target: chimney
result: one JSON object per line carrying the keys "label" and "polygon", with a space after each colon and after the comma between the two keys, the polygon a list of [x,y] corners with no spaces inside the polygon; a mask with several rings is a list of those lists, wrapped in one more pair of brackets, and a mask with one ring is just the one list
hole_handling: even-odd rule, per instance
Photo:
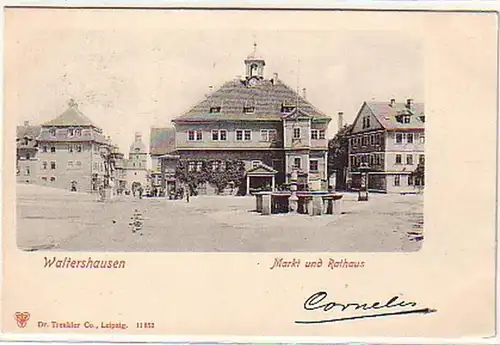
{"label": "chimney", "polygon": [[408,109],[412,109],[413,103],[413,99],[407,99],[406,102],[406,108]]}
{"label": "chimney", "polygon": [[29,126],[29,121],[24,120],[26,121],[24,121],[24,126],[27,127]]}
{"label": "chimney", "polygon": [[307,97],[306,98],[307,94],[307,89],[305,88],[302,89],[303,94],[303,98],[306,99]]}
{"label": "chimney", "polygon": [[344,120],[343,116],[344,116],[343,112],[338,112],[338,129],[341,130],[339,129],[343,128],[344,124]]}
{"label": "chimney", "polygon": [[393,107],[394,107],[395,103],[395,99],[394,98],[390,100],[390,106]]}

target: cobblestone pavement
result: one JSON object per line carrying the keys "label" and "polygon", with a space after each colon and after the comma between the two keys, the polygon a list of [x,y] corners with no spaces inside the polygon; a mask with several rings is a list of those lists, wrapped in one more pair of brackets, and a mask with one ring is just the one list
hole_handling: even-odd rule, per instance
{"label": "cobblestone pavement", "polygon": [[[251,197],[202,196],[191,198],[190,203],[183,200],[170,200],[163,198],[147,198],[140,200],[124,196],[105,203],[98,202],[94,195],[75,193],[51,188],[18,184],[17,189],[17,241],[20,248],[25,250],[102,251],[156,251],[249,252],[394,252],[415,251],[419,249],[423,241],[413,241],[408,233],[421,226],[423,219],[423,195],[393,195],[371,194],[368,202],[356,202],[357,194],[345,193],[342,205],[343,214],[316,216],[283,214],[267,216],[254,212],[255,202]],[[136,209],[142,216],[142,235],[133,232],[130,223]]]}

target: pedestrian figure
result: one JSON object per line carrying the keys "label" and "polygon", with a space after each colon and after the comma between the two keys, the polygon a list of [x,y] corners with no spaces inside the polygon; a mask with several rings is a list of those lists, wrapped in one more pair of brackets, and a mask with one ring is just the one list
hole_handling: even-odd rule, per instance
{"label": "pedestrian figure", "polygon": [[139,193],[139,199],[142,199],[143,191],[142,185],[141,188],[140,186],[138,191]]}
{"label": "pedestrian figure", "polygon": [[136,209],[135,210],[132,217],[131,218],[131,222],[128,224],[131,226],[133,234],[134,233],[139,233],[142,237],[142,231],[144,218],[143,218],[141,213]]}
{"label": "pedestrian figure", "polygon": [[189,184],[185,190],[186,190],[186,200],[188,204],[190,201],[190,189]]}

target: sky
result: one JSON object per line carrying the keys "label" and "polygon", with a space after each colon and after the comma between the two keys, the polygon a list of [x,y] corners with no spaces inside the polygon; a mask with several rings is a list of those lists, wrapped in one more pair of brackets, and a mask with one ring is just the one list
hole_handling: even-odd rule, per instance
{"label": "sky", "polygon": [[172,126],[171,121],[202,99],[212,85],[216,89],[225,82],[245,73],[244,58],[253,51],[254,41],[259,54],[266,59],[264,74],[269,79],[277,72],[281,80],[295,88],[307,88],[307,99],[333,119],[328,132],[330,137],[337,132],[337,113],[342,110],[346,122],[352,122],[364,100],[388,101],[392,98],[402,101],[409,98],[424,102],[423,77],[424,69],[423,46],[418,25],[396,13],[345,12],[312,13],[193,11],[67,10],[45,10],[11,9],[6,12],[6,74],[5,87],[11,92],[5,102],[11,103],[17,125],[27,120],[34,124],[40,124],[56,117],[66,109],[69,99],[77,100],[80,110],[104,130],[123,151],[127,152],[137,130],[148,144],[150,127]]}

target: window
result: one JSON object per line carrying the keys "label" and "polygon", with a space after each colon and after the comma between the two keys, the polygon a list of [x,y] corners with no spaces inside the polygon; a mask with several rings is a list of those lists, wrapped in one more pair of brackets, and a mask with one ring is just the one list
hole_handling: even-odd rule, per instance
{"label": "window", "polygon": [[55,137],[56,135],[56,130],[55,128],[51,128],[49,131],[49,135],[52,137]]}
{"label": "window", "polygon": [[420,164],[424,164],[425,162],[425,155],[421,154],[420,156],[419,154],[419,162]]}
{"label": "window", "polygon": [[263,129],[260,131],[261,137],[261,141],[265,141],[268,142],[276,140],[277,132],[276,130],[272,129]]}
{"label": "window", "polygon": [[53,175],[50,179],[51,182],[55,182],[56,180],[56,179]]}
{"label": "window", "polygon": [[413,165],[413,156],[412,154],[408,154],[406,157],[406,164],[409,165]]}
{"label": "window", "polygon": [[403,118],[403,122],[407,124],[410,123],[410,117],[409,115],[405,115]]}
{"label": "window", "polygon": [[426,134],[422,133],[420,135],[420,143],[423,144],[425,143],[425,135]]}
{"label": "window", "polygon": [[301,133],[300,128],[294,128],[293,131],[293,138],[296,139],[300,139],[301,137]]}
{"label": "window", "polygon": [[400,186],[400,175],[395,175],[394,178],[394,186]]}
{"label": "window", "polygon": [[69,137],[73,137],[74,135],[74,129],[70,128],[69,128],[67,132],[68,136]]}
{"label": "window", "polygon": [[380,144],[381,142],[381,134],[376,134],[376,144]]}
{"label": "window", "polygon": [[100,165],[96,162],[93,162],[93,170],[96,171],[98,170],[99,166]]}
{"label": "window", "polygon": [[214,106],[210,107],[209,113],[220,113],[221,111],[221,106]]}
{"label": "window", "polygon": [[318,172],[318,160],[310,160],[310,164],[309,169],[311,172]]}
{"label": "window", "polygon": [[56,162],[55,161],[51,161],[50,165],[51,163],[51,169],[54,170],[56,169]]}
{"label": "window", "polygon": [[255,168],[261,165],[263,163],[259,160],[255,160],[253,161],[252,162],[252,168]]}
{"label": "window", "polygon": [[244,106],[243,108],[243,112],[246,113],[254,113],[255,111],[255,102],[251,101],[246,101]]}
{"label": "window", "polygon": [[401,164],[402,162],[402,155],[400,154],[396,154],[395,161],[396,164]]}
{"label": "window", "polygon": [[78,152],[82,152],[82,145],[81,144],[77,144],[76,147],[76,151]]}
{"label": "window", "polygon": [[311,132],[311,139],[315,140],[316,139],[325,139],[325,130],[312,129]]}
{"label": "window", "polygon": [[375,156],[371,155],[369,157],[369,163],[370,165],[374,165],[374,157]]}
{"label": "window", "polygon": [[220,171],[225,171],[226,169],[226,163],[225,161],[221,161],[220,164]]}
{"label": "window", "polygon": [[75,129],[74,134],[76,136],[80,136],[82,135],[82,131],[79,127],[78,129]]}
{"label": "window", "polygon": [[246,141],[250,141],[251,139],[251,130],[236,130],[236,140],[239,141],[245,140]]}
{"label": "window", "polygon": [[48,162],[47,161],[43,161],[42,164],[42,168],[43,170],[47,170],[48,164]]}
{"label": "window", "polygon": [[419,117],[422,122],[425,122],[425,116],[421,116]]}
{"label": "window", "polygon": [[295,159],[294,157],[294,162],[293,167],[299,169],[301,168],[301,159],[300,157],[296,157]]}
{"label": "window", "polygon": [[220,168],[220,161],[213,161],[212,164],[212,170],[215,171],[219,170]]}
{"label": "window", "polygon": [[26,166],[25,169],[25,175],[30,175],[30,166]]}
{"label": "window", "polygon": [[80,161],[76,161],[76,167],[77,169],[81,169],[82,167],[82,162]]}
{"label": "window", "polygon": [[373,146],[375,142],[375,136],[373,133],[370,137],[370,145],[371,145]]}
{"label": "window", "polygon": [[50,150],[51,150],[51,153],[55,153],[56,151],[56,150],[55,146],[52,146]]}
{"label": "window", "polygon": [[72,144],[68,144],[68,152],[72,153],[73,151],[73,145]]}
{"label": "window", "polygon": [[47,181],[47,177],[43,176],[42,178],[41,176],[42,181]]}
{"label": "window", "polygon": [[201,141],[202,139],[202,131],[200,130],[190,130],[187,132],[188,136],[188,141]]}
{"label": "window", "polygon": [[74,165],[73,166],[73,161],[68,161],[67,166],[68,169],[72,169]]}
{"label": "window", "polygon": [[314,140],[319,138],[319,131],[316,129],[312,129],[311,132],[311,139],[313,139]]}
{"label": "window", "polygon": [[196,162],[196,171],[199,172],[201,171],[203,166],[203,162],[199,161],[200,162]]}
{"label": "window", "polygon": [[195,171],[196,167],[196,162],[192,161],[191,160],[188,164],[188,171],[191,172]]}
{"label": "window", "polygon": [[42,148],[42,152],[48,152],[48,148],[45,144]]}
{"label": "window", "polygon": [[225,130],[212,130],[212,140],[215,141],[223,141],[227,140],[227,131]]}
{"label": "window", "polygon": [[402,133],[396,133],[395,136],[395,140],[396,144],[401,144],[403,141],[403,137]]}
{"label": "window", "polygon": [[251,139],[251,130],[244,130],[244,140],[246,141],[250,141]]}
{"label": "window", "polygon": [[413,142],[413,133],[407,133],[406,138],[408,144],[412,144]]}
{"label": "window", "polygon": [[363,136],[362,141],[363,139],[363,146],[367,146],[369,141],[369,137],[367,136]]}
{"label": "window", "polygon": [[363,117],[363,124],[362,128],[364,129],[366,128],[370,128],[370,117]]}
{"label": "window", "polygon": [[407,176],[408,179],[407,184],[408,182],[408,186],[412,186],[414,184],[413,177],[411,174],[409,176],[408,174],[408,178]]}
{"label": "window", "polygon": [[99,146],[100,145],[94,145],[94,152],[99,152],[99,148],[100,150]]}

